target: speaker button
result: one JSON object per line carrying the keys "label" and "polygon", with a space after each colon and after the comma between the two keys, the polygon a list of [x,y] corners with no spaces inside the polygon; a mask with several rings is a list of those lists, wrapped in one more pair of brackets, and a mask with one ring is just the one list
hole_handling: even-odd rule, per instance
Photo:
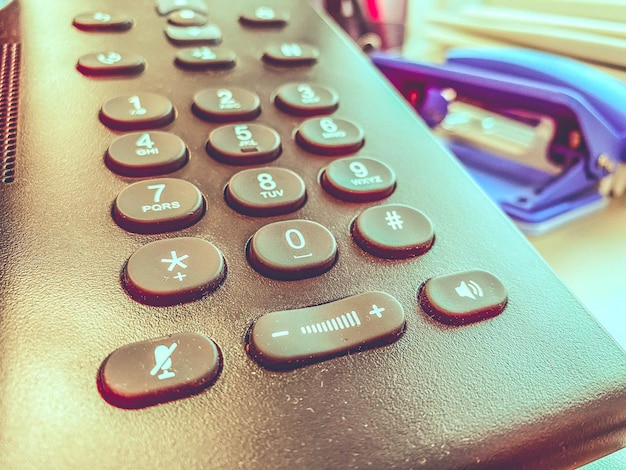
{"label": "speaker button", "polygon": [[120,348],[111,353],[101,366],[98,377],[99,389],[104,399],[115,406],[123,408],[140,408],[181,398],[200,392],[212,384],[219,375],[221,368],[221,354],[216,344],[208,337],[194,333],[179,333],[173,335],[130,344]]}
{"label": "speaker button", "polygon": [[472,270],[434,277],[426,281],[420,288],[418,294],[419,303],[425,312],[436,320],[446,324],[461,325],[479,321],[499,315],[504,309],[508,300],[506,289],[500,280],[491,273],[480,270]]}

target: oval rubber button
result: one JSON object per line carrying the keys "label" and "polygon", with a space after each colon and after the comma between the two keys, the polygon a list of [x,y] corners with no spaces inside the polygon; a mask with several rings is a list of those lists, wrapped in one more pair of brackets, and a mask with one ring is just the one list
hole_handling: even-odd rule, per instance
{"label": "oval rubber button", "polygon": [[388,196],[394,191],[396,184],[396,176],[394,171],[381,161],[364,157],[354,157],[335,160],[324,169],[320,180],[323,188],[330,194],[342,200],[354,202],[365,202],[379,200]]}
{"label": "oval rubber button", "polygon": [[221,355],[218,347],[209,337],[194,333],[179,333],[173,335],[130,344],[116,350],[105,359],[98,374],[98,385],[104,399],[115,406],[123,408],[141,408],[186,397],[200,392],[212,384],[217,378],[221,369]]}
{"label": "oval rubber button", "polygon": [[280,136],[275,130],[260,124],[250,123],[248,124],[236,124],[223,126],[213,130],[210,134],[206,146],[207,152],[215,159],[223,163],[234,165],[245,165],[268,162],[278,157],[282,149]]}
{"label": "oval rubber button", "polygon": [[471,270],[431,278],[422,285],[419,291],[418,298],[421,306],[425,312],[435,319],[443,323],[457,325],[467,324],[493,317],[502,313],[508,301],[508,297],[506,289],[500,280],[491,273],[481,270]]}
{"label": "oval rubber button", "polygon": [[327,271],[334,265],[337,255],[337,246],[335,238],[329,230],[320,224],[309,220],[296,219],[276,222],[266,225],[257,231],[248,243],[248,259],[253,268],[267,277],[285,280],[302,279],[319,275]]}
{"label": "oval rubber button", "polygon": [[215,47],[202,46],[200,47],[195,47],[179,49],[176,54],[175,63],[183,68],[194,69],[221,69],[235,66],[236,56],[234,51],[221,46]]}
{"label": "oval rubber button", "polygon": [[337,110],[339,99],[335,91],[323,86],[315,84],[303,82],[295,82],[282,85],[276,92],[274,101],[278,108],[290,114],[302,116],[320,114],[329,114]]}
{"label": "oval rubber button", "polygon": [[306,199],[305,183],[299,175],[288,169],[271,167],[272,168],[259,168],[244,170],[236,174],[230,179],[225,192],[226,202],[238,212],[254,216],[267,216],[290,213],[301,207]]}
{"label": "oval rubber button", "polygon": [[294,43],[282,43],[269,45],[265,50],[263,56],[264,61],[275,65],[286,66],[292,66],[311,65],[318,61],[319,54],[319,50],[311,45],[293,42]]}
{"label": "oval rubber button", "polygon": [[188,152],[185,143],[175,134],[157,131],[141,132],[122,135],[113,141],[106,154],[106,164],[112,171],[125,176],[150,176],[172,172],[184,166],[188,160]]}
{"label": "oval rubber button", "polygon": [[308,119],[301,124],[297,130],[296,135],[296,139],[299,145],[305,149],[321,155],[341,155],[355,152],[362,147],[364,140],[364,135],[363,131],[360,127],[348,120],[326,116],[326,117]]}
{"label": "oval rubber button", "polygon": [[266,27],[281,27],[286,25],[290,15],[285,11],[279,10],[279,11],[267,6],[261,5],[253,9],[243,12],[239,18],[240,22],[249,26]]}
{"label": "oval rubber button", "polygon": [[423,213],[409,206],[397,204],[391,204],[371,207],[362,212],[353,222],[351,228],[353,239],[362,249],[375,256],[390,259],[408,258],[422,254],[429,250],[433,244],[435,235],[432,223]]}
{"label": "oval rubber button", "polygon": [[86,31],[125,31],[131,29],[133,22],[132,18],[124,14],[115,14],[99,11],[100,12],[86,13],[77,15],[73,20],[73,25],[77,28]]}
{"label": "oval rubber button", "polygon": [[214,291],[225,279],[226,267],[223,255],[214,245],[203,239],[192,237],[180,237],[155,241],[143,246],[131,255],[124,269],[123,276],[124,285],[130,296],[142,304],[161,306],[173,305],[197,300]]}
{"label": "oval rubber button", "polygon": [[152,93],[140,93],[133,95],[116,97],[106,102],[102,107],[100,115],[101,120],[107,127],[120,130],[134,130],[147,129],[164,126],[173,121],[175,116],[175,110],[170,100],[163,96]]}
{"label": "oval rubber button", "polygon": [[199,189],[191,183],[185,180],[174,178],[160,178],[136,182],[123,189],[115,200],[113,213],[116,223],[128,231],[138,233],[160,233],[181,229],[192,225],[201,219],[204,213],[205,205],[204,199]]}
{"label": "oval rubber button", "polygon": [[405,318],[404,311],[400,303],[390,295],[383,292],[368,292],[329,303],[300,309],[271,312],[262,316],[254,323],[249,336],[248,352],[253,359],[263,366],[272,369],[290,369],[306,364],[322,361],[336,356],[392,343],[402,335],[405,327]]}
{"label": "oval rubber button", "polygon": [[98,76],[133,74],[139,73],[144,70],[145,66],[144,58],[140,55],[136,54],[121,54],[117,52],[111,51],[109,52],[104,52],[89,54],[80,57],[77,64],[77,69],[82,73],[86,75],[100,75]]}
{"label": "oval rubber button", "polygon": [[212,88],[203,90],[195,94],[193,100],[193,110],[196,115],[207,120],[221,122],[250,120],[255,118],[261,113],[260,99],[257,94],[242,88],[228,87]]}

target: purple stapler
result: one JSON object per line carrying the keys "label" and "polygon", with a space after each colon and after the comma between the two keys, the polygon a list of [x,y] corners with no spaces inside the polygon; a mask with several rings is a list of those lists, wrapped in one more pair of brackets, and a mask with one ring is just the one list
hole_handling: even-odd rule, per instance
{"label": "purple stapler", "polygon": [[383,54],[371,55],[375,64],[412,105],[436,134],[440,135],[449,147],[483,188],[517,224],[525,233],[538,234],[604,206],[606,201],[598,191],[599,181],[617,168],[618,163],[626,162],[626,84],[580,62],[553,55],[530,50],[510,48],[477,48],[451,50],[444,64],[421,63]]}

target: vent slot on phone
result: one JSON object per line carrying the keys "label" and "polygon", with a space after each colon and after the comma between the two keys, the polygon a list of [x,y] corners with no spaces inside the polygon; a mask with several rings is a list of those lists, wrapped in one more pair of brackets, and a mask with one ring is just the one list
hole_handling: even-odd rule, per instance
{"label": "vent slot on phone", "polygon": [[20,45],[15,43],[2,44],[0,50],[0,184],[12,183],[15,179],[18,114],[19,88],[20,62]]}

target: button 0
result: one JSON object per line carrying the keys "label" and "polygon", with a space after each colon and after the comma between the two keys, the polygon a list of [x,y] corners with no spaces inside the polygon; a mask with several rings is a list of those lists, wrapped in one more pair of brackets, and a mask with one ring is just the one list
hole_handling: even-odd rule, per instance
{"label": "button 0", "polygon": [[100,115],[101,120],[107,127],[120,130],[134,130],[147,129],[164,126],[173,121],[175,117],[175,110],[170,100],[163,96],[151,93],[140,93],[135,95],[116,97],[106,102],[102,107]]}
{"label": "button 0", "polygon": [[214,291],[225,279],[226,267],[223,255],[214,245],[205,240],[192,237],[180,237],[155,241],[140,248],[130,257],[124,269],[123,276],[124,286],[131,297],[143,304],[159,306],[173,305],[197,300]]}
{"label": "button 0", "polygon": [[419,255],[429,250],[434,242],[434,228],[428,217],[418,210],[406,205],[393,204],[371,207],[362,212],[354,221],[351,228],[354,240],[362,249],[375,256],[390,259],[396,259],[407,258]]}
{"label": "button 0", "polygon": [[114,218],[117,224],[130,232],[147,234],[152,233],[160,233],[182,229],[192,225],[201,219],[204,214],[205,206],[204,199],[199,189],[191,183],[185,180],[174,178],[160,178],[136,182],[130,185],[120,192],[115,201],[113,211]]}
{"label": "button 0", "polygon": [[319,223],[307,220],[296,219],[276,222],[267,225],[258,230],[250,240],[248,244],[248,259],[253,268],[265,276],[277,279],[288,280],[302,279],[317,276],[327,271],[334,265],[337,255],[337,246],[335,238],[330,231]]}
{"label": "button 0", "polygon": [[101,366],[98,377],[98,385],[104,399],[115,406],[123,408],[141,408],[186,397],[200,392],[212,384],[217,378],[221,369],[221,354],[216,344],[208,337],[194,333],[179,333],[173,335],[130,344],[116,350],[108,356]]}
{"label": "button 0", "polygon": [[263,366],[272,369],[290,369],[352,352],[389,344],[399,339],[405,329],[405,318],[404,311],[400,303],[390,295],[383,292],[368,292],[326,304],[292,310],[271,312],[264,315],[255,322],[250,332],[248,344],[248,352],[253,359]]}
{"label": "button 0", "polygon": [[472,270],[434,277],[428,280],[421,286],[418,295],[419,302],[424,311],[435,319],[443,323],[457,325],[467,324],[496,316],[502,313],[508,301],[508,296],[505,288],[501,281],[491,273],[480,270]]}

